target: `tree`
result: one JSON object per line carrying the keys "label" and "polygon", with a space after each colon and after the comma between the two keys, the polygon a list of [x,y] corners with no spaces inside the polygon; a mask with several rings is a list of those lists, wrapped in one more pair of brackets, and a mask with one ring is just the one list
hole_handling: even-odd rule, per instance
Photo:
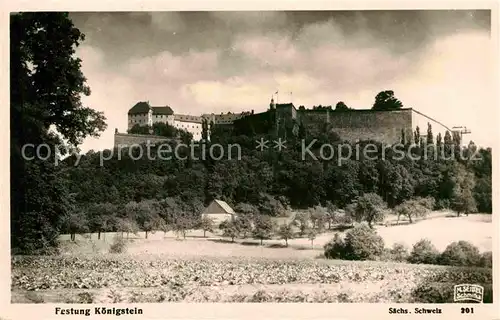
{"label": "tree", "polygon": [[[11,247],[26,253],[57,246],[58,231],[72,201],[66,188],[62,183],[61,177],[54,163],[56,149],[52,147],[50,156],[46,161],[36,158],[30,161],[27,157],[35,156],[34,151],[28,151],[25,158],[21,153],[22,147],[28,144],[40,145],[45,144],[50,146],[65,145],[70,149],[74,149],[88,136],[96,137],[106,128],[105,119],[102,113],[83,106],[81,102],[81,96],[91,94],[86,84],[86,80],[81,71],[81,60],[74,56],[75,49],[84,39],[84,35],[74,26],[67,13],[30,12],[10,14],[10,80],[11,92],[10,96],[11,168]],[[57,150],[62,153],[66,152],[65,148]],[[55,129],[60,136],[54,133],[51,128]]]}
{"label": "tree", "polygon": [[185,239],[188,231],[193,228],[194,224],[192,219],[189,218],[184,216],[179,216],[175,221],[172,226],[173,229],[177,235],[177,236],[182,235],[183,239]]}
{"label": "tree", "polygon": [[395,207],[394,211],[397,215],[399,224],[400,216],[404,216],[408,217],[410,223],[414,223],[413,222],[412,218],[419,217],[425,217],[432,208],[433,203],[435,199],[422,199],[418,198],[416,199],[406,200],[401,204]]}
{"label": "tree", "polygon": [[299,233],[302,237],[305,234],[307,229],[308,229],[309,215],[309,214],[304,212],[300,212],[296,214],[294,218],[293,224],[299,228]]}
{"label": "tree", "polygon": [[350,109],[343,101],[339,101],[336,105],[335,110],[346,111],[346,110],[350,110]]}
{"label": "tree", "polygon": [[167,123],[159,122],[155,123],[154,122],[152,129],[154,134],[160,136],[172,138],[176,138],[178,134],[178,129],[172,126]]}
{"label": "tree", "polygon": [[421,137],[420,130],[419,126],[417,126],[414,133],[414,141],[417,146],[420,146],[421,144]]}
{"label": "tree", "polygon": [[98,232],[98,240],[100,240],[102,232],[110,231],[113,221],[113,216],[117,209],[116,206],[110,203],[102,203],[98,204],[93,204],[88,206],[85,210],[89,226],[90,232]]}
{"label": "tree", "polygon": [[405,129],[401,129],[401,141],[400,141],[402,145],[406,145],[407,144],[406,137],[406,133]]}
{"label": "tree", "polygon": [[255,214],[258,214],[259,211],[257,207],[251,204],[242,202],[236,205],[234,209],[235,209],[236,212],[241,213],[245,216],[250,216],[250,217]]}
{"label": "tree", "polygon": [[451,198],[451,208],[457,212],[457,218],[462,213],[469,214],[467,213],[475,212],[477,208],[476,206],[476,202],[473,195],[473,191],[475,187],[475,177],[473,173],[467,170],[465,166],[459,163],[454,163],[449,173],[450,185],[452,187]]}
{"label": "tree", "polygon": [[432,129],[432,127],[430,123],[428,123],[427,135],[426,140],[427,138],[427,145],[431,145],[434,144],[434,139]]}
{"label": "tree", "polygon": [[390,90],[379,92],[375,98],[375,102],[372,108],[374,110],[397,110],[402,108],[403,106],[402,102],[397,99],[394,95],[394,91]]}
{"label": "tree", "polygon": [[358,198],[353,205],[354,206],[349,207],[350,212],[349,213],[355,221],[359,222],[363,221],[367,221],[370,228],[373,228],[373,223],[376,222],[382,221],[385,215],[386,204],[385,203],[380,196],[374,193],[368,193]]}
{"label": "tree", "polygon": [[160,218],[157,222],[157,226],[158,230],[162,231],[163,233],[163,237],[165,237],[166,233],[167,232],[171,229],[170,228],[166,221],[162,218]]}
{"label": "tree", "polygon": [[140,230],[135,220],[130,220],[132,219],[126,217],[117,220],[117,227],[118,231],[121,231],[121,235],[122,239],[125,232],[127,235],[127,239],[129,238],[129,234],[131,233],[136,234]]}
{"label": "tree", "polygon": [[270,239],[272,235],[274,230],[274,226],[273,222],[269,216],[261,215],[257,215],[254,219],[254,227],[253,234],[254,238],[259,239],[261,245],[263,244],[263,240],[268,239]]}
{"label": "tree", "polygon": [[324,229],[324,225],[327,220],[327,212],[324,208],[320,206],[316,206],[316,207],[309,209],[309,218],[311,222],[313,228],[320,232]]}
{"label": "tree", "polygon": [[442,154],[443,138],[441,134],[442,133],[438,133],[436,137],[436,149],[438,153],[438,154]]}
{"label": "tree", "polygon": [[474,198],[477,204],[478,212],[491,213],[492,211],[492,182],[491,177],[483,177],[478,180],[475,186],[474,191]]}
{"label": "tree", "polygon": [[316,229],[312,228],[310,228],[307,232],[308,239],[311,241],[311,248],[313,248],[314,241],[316,238],[318,233]]}
{"label": "tree", "polygon": [[252,228],[252,224],[251,219],[247,216],[237,216],[234,220],[235,225],[239,233],[240,233],[245,239],[250,232],[251,234]]}
{"label": "tree", "polygon": [[201,219],[201,221],[200,225],[202,229],[204,232],[204,237],[206,237],[206,231],[213,232],[215,225],[214,219],[211,218],[207,216],[203,216]]}
{"label": "tree", "polygon": [[89,231],[88,222],[85,215],[81,212],[73,212],[63,217],[63,226],[64,230],[70,234],[71,241],[75,241],[75,235],[77,234],[84,233]]}
{"label": "tree", "polygon": [[152,129],[150,126],[146,125],[142,126],[138,124],[136,124],[126,132],[130,133],[128,134],[136,134],[149,135]]}
{"label": "tree", "polygon": [[281,239],[285,240],[285,243],[288,248],[288,241],[289,239],[293,239],[294,235],[293,229],[291,224],[285,223],[280,226],[278,230],[278,235],[279,235]]}
{"label": "tree", "polygon": [[452,204],[451,208],[457,212],[457,218],[462,213],[468,214],[477,210],[476,202],[473,196],[471,188],[464,188],[464,189],[457,187],[454,192],[451,204]]}
{"label": "tree", "polygon": [[330,230],[333,223],[335,223],[337,210],[338,210],[337,206],[332,203],[331,201],[327,201],[326,203],[326,207],[327,211],[326,212],[326,216],[328,224],[328,229]]}
{"label": "tree", "polygon": [[232,242],[234,242],[234,240],[239,234],[240,233],[236,224],[233,220],[226,220],[221,223],[219,227],[223,232],[223,236],[226,237],[230,237]]}
{"label": "tree", "polygon": [[448,157],[452,155],[452,153],[454,150],[453,144],[452,137],[449,131],[448,130],[445,132],[444,139],[444,152],[443,156],[447,156]]}
{"label": "tree", "polygon": [[163,220],[158,214],[155,204],[150,201],[142,201],[138,203],[133,203],[132,207],[128,210],[134,211],[129,215],[134,215],[139,228],[145,232],[145,238],[148,239],[148,233],[153,232],[158,229],[163,222]]}

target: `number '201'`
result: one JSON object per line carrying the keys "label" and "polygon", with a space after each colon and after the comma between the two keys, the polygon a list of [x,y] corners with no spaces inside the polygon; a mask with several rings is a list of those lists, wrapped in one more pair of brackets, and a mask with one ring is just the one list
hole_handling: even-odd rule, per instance
{"label": "number '201'", "polygon": [[465,314],[474,313],[474,309],[472,308],[461,308],[461,312],[462,314],[467,313]]}

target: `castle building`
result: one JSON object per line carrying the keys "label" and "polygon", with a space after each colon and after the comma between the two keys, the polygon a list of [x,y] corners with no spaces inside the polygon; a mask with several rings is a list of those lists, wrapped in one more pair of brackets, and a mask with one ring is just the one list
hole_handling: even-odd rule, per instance
{"label": "castle building", "polygon": [[136,125],[145,126],[151,126],[156,123],[164,123],[179,129],[181,129],[191,133],[194,140],[200,140],[202,137],[202,118],[198,116],[175,114],[173,110],[168,106],[156,107],[150,105],[149,102],[137,102],[128,112],[128,128],[129,130]]}
{"label": "castle building", "polygon": [[[128,129],[131,129],[134,125],[151,126],[156,123],[165,123],[177,128],[191,133],[195,141],[202,140],[203,124],[207,125],[208,138],[215,127],[224,127],[232,130],[249,131],[256,133],[265,133],[273,129],[278,133],[292,128],[295,134],[299,125],[303,126],[310,134],[316,134],[318,130],[330,130],[338,134],[341,139],[353,142],[363,140],[375,140],[389,145],[411,140],[418,126],[422,137],[425,138],[428,124],[432,126],[433,136],[453,130],[440,122],[425,115],[412,108],[404,108],[396,110],[380,110],[364,109],[334,110],[330,108],[320,108],[306,109],[302,107],[298,109],[291,103],[276,104],[272,98],[268,110],[260,113],[248,112],[236,113],[204,114],[200,116],[177,114],[168,106],[152,106],[147,102],[137,102],[128,112]],[[328,124],[327,128],[323,124]]]}
{"label": "castle building", "polygon": [[243,118],[243,117],[252,114],[248,112],[236,113],[227,112],[229,113],[211,114],[203,114],[201,117],[206,120],[213,125],[230,126],[232,125],[234,121]]}
{"label": "castle building", "polygon": [[193,136],[193,140],[197,141],[202,139],[202,118],[198,116],[186,115],[178,114],[174,114],[174,120],[172,126],[178,129],[184,130],[191,133]]}

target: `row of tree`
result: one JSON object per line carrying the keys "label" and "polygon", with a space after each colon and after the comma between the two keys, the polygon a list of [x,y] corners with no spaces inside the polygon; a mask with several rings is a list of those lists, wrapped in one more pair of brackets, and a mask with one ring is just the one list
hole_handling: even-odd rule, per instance
{"label": "row of tree", "polygon": [[[403,108],[403,104],[400,100],[396,98],[393,90],[385,90],[380,92],[376,95],[374,103],[372,106],[372,110],[376,110],[380,111],[387,110],[397,110]],[[333,109],[331,105],[323,106],[324,105],[313,106],[312,109],[314,110],[325,110],[327,109],[332,110],[347,111],[352,109],[346,105],[343,101],[339,101]],[[299,106],[299,110],[306,110],[304,105]]]}
{"label": "row of tree", "polygon": [[225,221],[218,225],[209,217],[194,213],[202,208],[192,208],[186,207],[184,202],[177,199],[168,198],[161,201],[144,200],[138,203],[131,202],[123,206],[109,204],[101,204],[93,205],[82,211],[75,211],[64,219],[62,231],[71,235],[71,239],[75,241],[75,235],[83,233],[97,233],[97,239],[101,239],[101,232],[121,232],[122,235],[144,231],[147,240],[149,233],[159,231],[173,231],[184,238],[189,230],[197,229],[206,232],[222,231],[222,236],[233,239],[251,237],[262,241],[277,236],[285,241],[287,246],[290,239],[307,236],[312,245],[317,235],[326,230],[330,230],[334,227],[349,227],[354,222],[367,222],[369,227],[373,228],[374,224],[383,222],[388,214],[396,214],[399,222],[401,215],[413,223],[414,219],[425,217],[432,209],[435,203],[432,198],[419,198],[408,200],[392,209],[388,209],[386,204],[379,195],[372,193],[367,193],[355,200],[343,210],[339,210],[332,202],[327,202],[325,207],[317,206],[304,211],[297,212],[294,216],[288,216],[281,224],[277,223],[267,214],[263,214],[256,208],[249,204],[241,204],[236,207],[237,215],[232,219]]}

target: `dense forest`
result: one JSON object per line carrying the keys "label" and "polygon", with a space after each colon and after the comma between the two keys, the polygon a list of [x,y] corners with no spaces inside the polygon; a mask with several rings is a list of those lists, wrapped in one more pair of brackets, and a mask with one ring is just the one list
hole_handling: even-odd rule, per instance
{"label": "dense forest", "polygon": [[[295,136],[288,140],[286,149],[278,150],[271,148],[261,151],[255,148],[256,141],[277,139],[272,135],[253,136],[224,134],[214,135],[210,141],[191,149],[186,146],[180,149],[178,157],[158,159],[158,147],[146,147],[121,150],[107,150],[103,153],[90,152],[82,156],[76,166],[77,156],[69,157],[60,168],[61,179],[74,200],[78,214],[73,223],[65,224],[69,228],[80,228],[65,232],[106,231],[118,231],[127,228],[145,230],[174,225],[179,218],[197,221],[204,207],[213,199],[225,200],[242,214],[258,213],[273,216],[284,215],[290,208],[301,209],[332,204],[337,208],[345,208],[364,194],[378,194],[390,209],[412,198],[433,198],[435,209],[450,208],[459,212],[491,212],[491,149],[478,149],[472,142],[466,147],[457,146],[448,132],[442,142],[439,134],[437,142],[428,136],[417,144],[399,145],[400,149],[388,148],[383,152],[383,146],[375,141],[360,142],[359,150],[369,144],[379,150],[366,156],[354,153],[349,157],[347,152],[333,155],[332,159],[322,160],[318,153],[322,144],[329,144],[335,151],[339,145],[356,151],[356,146],[339,139],[337,135],[324,133],[309,150],[318,157],[309,156],[304,158],[302,140]],[[226,146],[237,145],[241,147],[241,156],[234,151],[229,159],[227,147],[224,153],[208,155],[211,145]],[[180,142],[170,141],[172,151]],[[428,132],[432,137],[432,129],[429,125]]]}

